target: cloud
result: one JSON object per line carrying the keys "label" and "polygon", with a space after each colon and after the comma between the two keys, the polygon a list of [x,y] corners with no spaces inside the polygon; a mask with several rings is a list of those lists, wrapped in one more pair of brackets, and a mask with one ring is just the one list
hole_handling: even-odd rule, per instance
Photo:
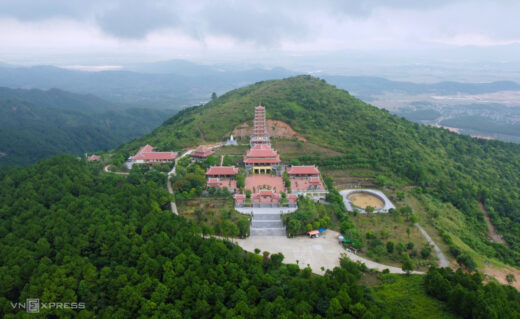
{"label": "cloud", "polygon": [[302,20],[295,14],[291,14],[284,8],[271,7],[263,5],[247,4],[244,2],[223,1],[221,2],[216,2],[202,9],[200,13],[200,24],[199,33],[206,35],[213,35],[224,36],[232,38],[242,42],[252,42],[259,46],[268,47],[279,44],[283,39],[290,38],[300,38],[305,37],[308,33],[308,26],[306,21]]}
{"label": "cloud", "polygon": [[[301,55],[352,50],[384,54],[389,51],[400,52],[427,52],[432,49],[469,45],[488,46],[515,43],[520,39],[520,19],[516,16],[520,9],[520,2],[512,0],[439,0],[435,1],[399,0],[297,0],[291,1],[269,0],[256,1],[238,0],[201,1],[159,0],[150,1],[140,0],[0,0],[0,42],[2,46],[1,60],[7,51],[11,56],[37,54],[43,51],[61,55],[94,52],[100,56],[119,56],[123,54],[161,58],[172,56],[179,57],[223,55],[275,56],[281,52]],[[102,62],[111,65],[114,61]],[[72,60],[71,64],[81,64]]]}
{"label": "cloud", "polygon": [[179,21],[174,11],[173,3],[157,1],[148,1],[133,0],[129,1],[121,1],[111,8],[96,17],[96,21],[104,32],[115,37],[130,39],[140,39],[144,38],[151,32],[164,28],[177,26]]}

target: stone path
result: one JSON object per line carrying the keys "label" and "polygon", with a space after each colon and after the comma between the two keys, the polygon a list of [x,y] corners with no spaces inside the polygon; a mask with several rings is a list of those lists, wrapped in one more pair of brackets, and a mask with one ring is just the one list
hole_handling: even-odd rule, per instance
{"label": "stone path", "polygon": [[251,223],[250,232],[250,236],[285,236],[286,232],[285,226],[283,224],[281,218],[281,213],[279,212],[277,213],[254,213]]}
{"label": "stone path", "polygon": [[440,268],[449,267],[450,265],[449,261],[440,249],[435,243],[432,239],[422,227],[417,223],[415,223],[415,225],[420,231],[427,240],[430,245],[432,245],[436,254],[439,259],[439,266]]}

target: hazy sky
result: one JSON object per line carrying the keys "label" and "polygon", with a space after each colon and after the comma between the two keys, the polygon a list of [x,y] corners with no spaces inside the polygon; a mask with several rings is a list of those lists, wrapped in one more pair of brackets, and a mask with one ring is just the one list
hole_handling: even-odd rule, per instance
{"label": "hazy sky", "polygon": [[[348,54],[362,56],[367,53],[377,57],[405,55],[419,59],[436,52],[468,52],[461,55],[482,54],[484,58],[496,58],[509,62],[517,56],[509,49],[520,47],[520,0],[473,0],[381,0],[261,1],[180,1],[170,0],[156,1],[134,0],[125,1],[103,0],[0,0],[0,61],[15,63],[84,64],[109,64],[182,58],[196,61],[229,62],[239,57],[254,62],[276,61],[279,57],[295,56],[299,57]],[[471,50],[458,50],[470,46]]]}

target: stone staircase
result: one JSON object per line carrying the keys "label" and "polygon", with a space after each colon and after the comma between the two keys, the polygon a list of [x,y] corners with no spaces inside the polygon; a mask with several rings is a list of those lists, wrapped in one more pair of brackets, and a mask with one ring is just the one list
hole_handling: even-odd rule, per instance
{"label": "stone staircase", "polygon": [[285,227],[282,222],[280,213],[257,213],[253,215],[250,230],[250,236],[286,236],[286,231]]}

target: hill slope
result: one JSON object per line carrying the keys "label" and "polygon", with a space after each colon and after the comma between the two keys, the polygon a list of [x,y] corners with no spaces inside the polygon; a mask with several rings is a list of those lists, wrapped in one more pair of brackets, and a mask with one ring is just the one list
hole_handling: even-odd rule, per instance
{"label": "hill slope", "polygon": [[[310,142],[331,148],[347,155],[323,159],[316,157],[307,159],[324,167],[338,168],[363,167],[379,170],[404,180],[411,185],[419,186],[433,197],[452,204],[465,214],[468,226],[477,238],[461,238],[464,243],[484,255],[495,257],[512,264],[520,265],[520,177],[517,172],[520,165],[520,145],[474,139],[467,136],[462,136],[440,129],[420,126],[360,101],[345,91],[339,90],[323,81],[309,76],[300,76],[282,80],[266,81],[232,91],[207,104],[181,111],[149,135],[121,147],[120,151],[128,153],[134,151],[145,142],[164,149],[176,149],[223,140],[238,124],[252,120],[254,106],[261,103],[267,107],[267,118],[286,122],[299,134]],[[482,202],[488,211],[493,223],[509,244],[509,247],[489,242],[486,237],[486,226],[477,201]]]}
{"label": "hill slope", "polygon": [[175,111],[163,110],[123,109],[122,105],[113,104],[91,95],[81,95],[54,89],[47,91],[0,88],[0,164],[11,164],[26,165],[46,157],[62,153],[78,154],[112,148],[119,144],[140,136],[149,132]]}

